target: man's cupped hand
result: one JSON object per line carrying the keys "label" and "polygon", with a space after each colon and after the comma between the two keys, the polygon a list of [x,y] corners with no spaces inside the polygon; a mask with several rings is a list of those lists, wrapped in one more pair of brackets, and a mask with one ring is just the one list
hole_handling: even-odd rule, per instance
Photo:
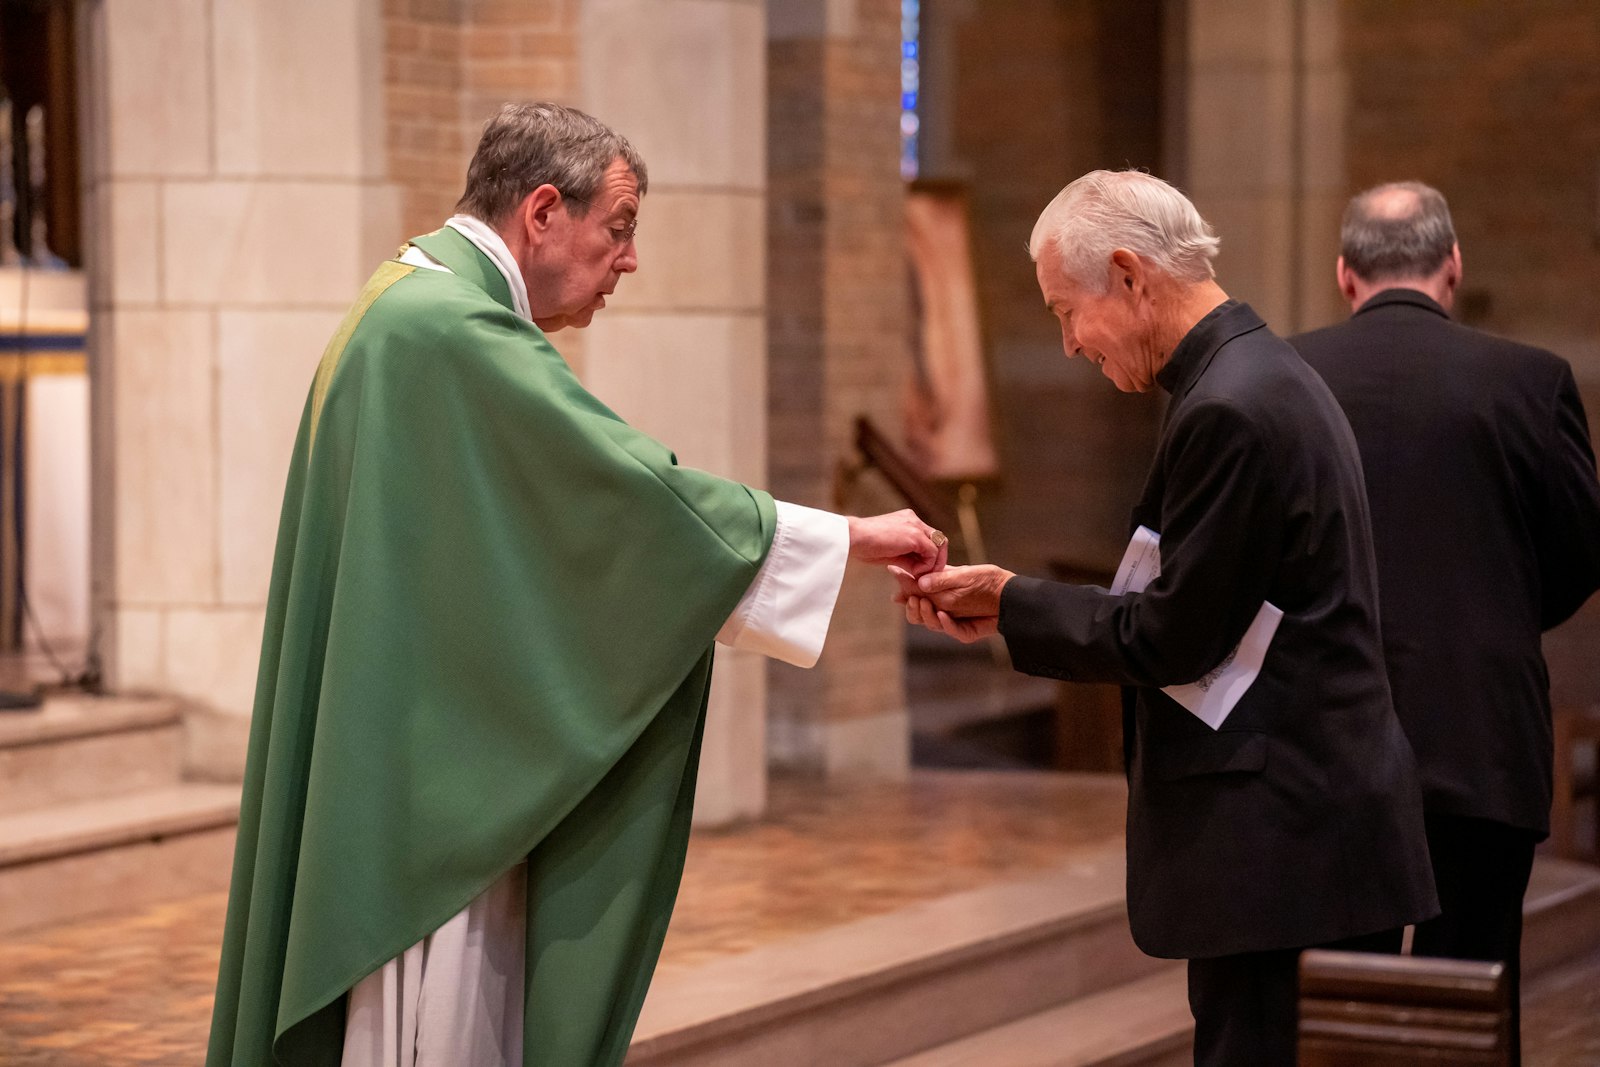
{"label": "man's cupped hand", "polygon": [[894,600],[905,607],[907,621],[967,643],[997,634],[1000,597],[1004,586],[1015,573],[991,565],[946,568],[918,575],[904,568],[893,566],[889,568],[898,585]]}

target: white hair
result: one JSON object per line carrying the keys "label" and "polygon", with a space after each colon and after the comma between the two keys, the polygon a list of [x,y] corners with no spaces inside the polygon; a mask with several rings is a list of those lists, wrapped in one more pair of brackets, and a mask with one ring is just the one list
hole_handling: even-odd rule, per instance
{"label": "white hair", "polygon": [[1092,292],[1104,292],[1109,284],[1109,260],[1114,250],[1124,247],[1178,281],[1194,283],[1212,279],[1220,240],[1185,195],[1164,181],[1145,172],[1095,170],[1068,184],[1041,213],[1029,240],[1029,254],[1036,262],[1047,244],[1053,247],[1068,278]]}

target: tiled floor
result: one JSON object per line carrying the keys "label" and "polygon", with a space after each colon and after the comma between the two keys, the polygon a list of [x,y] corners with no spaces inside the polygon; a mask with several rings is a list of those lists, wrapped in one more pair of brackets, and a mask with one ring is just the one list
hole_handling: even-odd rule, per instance
{"label": "tiled floor", "polygon": [[1529,1067],[1595,1067],[1600,1064],[1600,953],[1576,961],[1539,978],[1525,994],[1523,1001],[1524,1062]]}
{"label": "tiled floor", "polygon": [[[921,772],[909,786],[878,786],[828,791],[790,781],[774,780],[770,818],[743,828],[695,835],[662,965],[684,966],[923,900],[1028,874],[1067,860],[1074,849],[1116,847],[1121,835],[1124,791],[1119,779],[1084,776],[967,774]],[[0,1063],[8,1067],[107,1067],[198,1064],[203,1058],[226,896],[206,894],[126,915],[19,933],[0,943]]]}
{"label": "tiled floor", "polygon": [[[684,966],[941,895],[1019,877],[1068,860],[1075,850],[1116,847],[1121,834],[1122,786],[1116,778],[921,772],[908,787],[865,787],[827,791],[782,780],[774,782],[772,818],[742,829],[696,835],[663,965]],[[203,1059],[225,897],[210,893],[120,916],[19,933],[0,945],[0,1063],[8,1067],[184,1067]],[[1599,956],[1547,976],[1528,991],[1525,1024],[1528,1067],[1575,1067],[1600,1063],[1600,961]]]}

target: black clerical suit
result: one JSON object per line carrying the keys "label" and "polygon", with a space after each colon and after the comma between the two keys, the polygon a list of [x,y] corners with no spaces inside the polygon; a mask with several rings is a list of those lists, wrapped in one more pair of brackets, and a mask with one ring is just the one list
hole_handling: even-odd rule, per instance
{"label": "black clerical suit", "polygon": [[1418,929],[1412,949],[1418,954],[1507,960],[1516,976],[1522,909],[1535,842],[1548,834],[1552,763],[1551,709],[1540,632],[1568,618],[1600,584],[1600,487],[1581,402],[1568,364],[1549,352],[1503,340],[1453,323],[1440,305],[1419,291],[1396,287],[1371,297],[1348,322],[1292,340],[1344,407],[1363,457],[1377,556],[1384,648],[1396,710],[1417,756],[1442,915]]}
{"label": "black clerical suit", "polygon": [[[1377,586],[1359,458],[1343,414],[1317,375],[1247,306],[1229,300],[1200,321],[1177,346],[1157,380],[1172,396],[1156,456],[1130,527],[1144,524],[1161,535],[1161,573],[1143,592],[1114,596],[1101,589],[1016,577],[1003,590],[999,624],[1017,669],[1034,675],[1132,686],[1129,742],[1128,907],[1134,941],[1153,956],[1190,959],[1190,997],[1197,1019],[1196,1063],[1275,1065],[1294,1063],[1294,950],[1382,933],[1431,917],[1437,908],[1425,845],[1421,799],[1412,756],[1392,709],[1379,638]],[[1258,678],[1215,732],[1160,690],[1202,678],[1234,649],[1265,599],[1285,612]],[[1271,1008],[1253,1020],[1241,969],[1268,974]]]}

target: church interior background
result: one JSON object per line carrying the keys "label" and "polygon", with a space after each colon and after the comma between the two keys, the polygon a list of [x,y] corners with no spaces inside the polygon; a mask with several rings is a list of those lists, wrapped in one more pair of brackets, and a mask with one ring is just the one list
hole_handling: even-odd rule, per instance
{"label": "church interior background", "polygon": [[[0,817],[0,1063],[198,1063],[204,1043],[271,553],[290,443],[322,345],[374,264],[451,213],[482,120],[504,99],[554,99],[587,109],[634,140],[651,168],[635,274],[589,330],[557,340],[589,389],[691,463],[814,506],[869,513],[916,501],[962,532],[962,548],[1023,572],[1095,581],[1115,564],[1161,415],[1159,398],[1116,394],[1082,361],[1065,361],[1024,250],[1035,215],[1064,182],[1093,167],[1143,166],[1183,187],[1223,238],[1219,280],[1284,335],[1343,317],[1332,277],[1339,213],[1353,190],[1414,176],[1448,194],[1467,264],[1461,318],[1565,356],[1600,426],[1600,11],[1588,0],[920,0],[3,0],[0,24],[0,700]],[[685,888],[630,1064],[1182,1063],[1190,1040],[1181,972],[1132,948],[1122,903],[1122,790],[1115,693],[1014,676],[993,647],[966,649],[907,630],[881,575],[851,572],[819,667],[804,672],[738,653],[720,654]],[[1527,907],[1529,1063],[1600,1063],[1600,880],[1594,748],[1573,730],[1567,806],[1539,860]],[[1553,694],[1572,724],[1600,717],[1600,603],[1547,636]],[[941,464],[927,429],[963,400],[973,439]],[[918,203],[943,205],[935,241],[915,246]]]}

